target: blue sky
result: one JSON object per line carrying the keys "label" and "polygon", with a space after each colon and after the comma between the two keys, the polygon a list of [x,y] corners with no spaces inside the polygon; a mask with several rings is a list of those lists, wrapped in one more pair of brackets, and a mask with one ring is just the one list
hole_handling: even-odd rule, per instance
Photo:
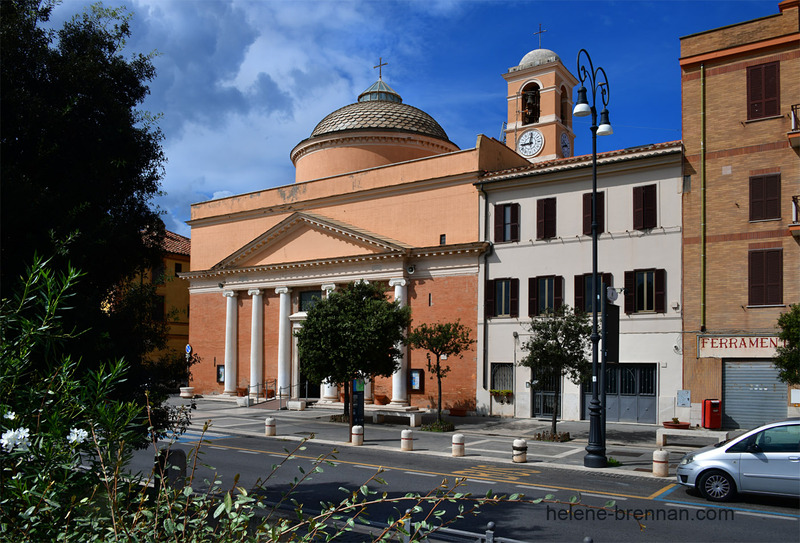
{"label": "blue sky", "polygon": [[[143,109],[163,115],[159,124],[165,135],[164,149],[168,159],[162,195],[157,201],[169,229],[187,236],[191,203],[294,183],[294,170],[288,154],[329,113],[351,102],[379,76],[373,66],[384,58],[383,78],[406,102],[431,114],[461,149],[474,147],[478,133],[499,139],[506,114],[506,83],[501,76],[530,50],[538,48],[539,38],[535,33],[542,24],[542,47],[555,51],[574,74],[578,50],[588,49],[595,66],[604,67],[611,89],[609,108],[614,135],[597,139],[599,152],[681,139],[679,37],[778,13],[778,0],[654,1],[352,0],[230,0],[110,0],[105,5],[125,5],[133,14],[132,33],[126,47],[133,52],[159,52],[154,61],[158,73]],[[575,154],[591,153],[589,121],[575,118]],[[56,24],[83,10],[87,1],[65,0],[55,11],[51,20]]]}

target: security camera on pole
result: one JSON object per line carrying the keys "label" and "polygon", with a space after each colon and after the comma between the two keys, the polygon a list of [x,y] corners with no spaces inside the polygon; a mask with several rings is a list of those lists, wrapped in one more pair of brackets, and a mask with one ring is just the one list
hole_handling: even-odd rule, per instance
{"label": "security camera on pole", "polygon": [[[591,336],[592,350],[592,398],[589,405],[590,421],[589,442],[586,448],[587,453],[584,459],[584,467],[601,468],[607,465],[605,445],[605,434],[602,422],[601,405],[598,395],[598,363],[599,345],[598,320],[600,288],[598,282],[598,244],[597,201],[597,136],[609,135],[613,133],[609,120],[609,114],[607,107],[610,97],[610,89],[606,74],[602,66],[595,69],[588,53],[585,49],[580,49],[577,59],[577,72],[582,85],[578,90],[578,99],[573,111],[574,117],[591,116],[592,148],[592,194],[591,217],[592,245],[592,332]],[[600,126],[597,122],[596,98],[599,90],[603,108],[600,115]],[[584,85],[587,80],[592,94],[591,106],[587,98],[587,89]],[[585,63],[581,64],[581,55],[585,55]]]}

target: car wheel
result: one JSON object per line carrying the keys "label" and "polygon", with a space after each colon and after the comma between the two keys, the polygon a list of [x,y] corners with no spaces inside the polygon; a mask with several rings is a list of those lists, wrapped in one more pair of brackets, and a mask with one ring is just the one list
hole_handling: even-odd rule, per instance
{"label": "car wheel", "polygon": [[720,471],[709,471],[702,474],[698,480],[697,488],[704,498],[713,501],[727,501],[733,498],[736,493],[736,487],[734,481],[727,473]]}

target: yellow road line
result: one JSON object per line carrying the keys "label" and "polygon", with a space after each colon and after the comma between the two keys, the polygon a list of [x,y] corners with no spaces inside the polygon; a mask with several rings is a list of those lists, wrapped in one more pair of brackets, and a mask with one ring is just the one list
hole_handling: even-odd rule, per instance
{"label": "yellow road line", "polygon": [[647,497],[646,499],[652,500],[668,491],[678,485],[674,483],[666,486]]}

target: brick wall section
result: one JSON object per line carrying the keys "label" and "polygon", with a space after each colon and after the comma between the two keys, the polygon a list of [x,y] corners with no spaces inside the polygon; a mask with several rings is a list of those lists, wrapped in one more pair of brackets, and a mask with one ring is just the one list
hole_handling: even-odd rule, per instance
{"label": "brick wall section", "polygon": [[[477,320],[477,275],[413,279],[408,286],[408,300],[412,310],[413,327],[423,322],[430,323],[460,320],[472,329],[472,338],[477,339],[474,324]],[[223,393],[224,385],[216,382],[216,365],[224,364],[226,304],[221,292],[215,293],[193,294],[191,302],[190,341],[194,350],[203,360],[192,369],[192,384],[198,394]],[[452,358],[444,362],[453,368],[443,381],[443,405],[447,407],[456,403],[473,402],[475,397],[477,354],[474,347],[460,358]],[[277,353],[279,306],[279,296],[274,293],[274,289],[263,290],[264,308],[264,380],[277,380]],[[242,291],[237,298],[238,316],[238,386],[248,386],[250,373],[250,342],[252,315],[251,297]],[[436,380],[427,370],[425,351],[410,350],[409,363],[411,369],[423,369],[425,377],[424,394],[410,394],[412,406],[431,407],[436,404],[437,388]],[[391,398],[392,386],[391,378],[377,378],[372,393]]]}
{"label": "brick wall section", "polygon": [[[789,304],[800,302],[800,245],[787,229],[792,220],[792,196],[800,194],[800,162],[797,149],[791,147],[786,134],[791,128],[788,113],[792,104],[800,103],[800,71],[800,42],[799,38],[780,47],[756,48],[731,56],[722,56],[705,62],[706,108],[706,332],[723,334],[774,333],[778,316]],[[683,137],[685,148],[685,174],[691,176],[691,189],[683,194],[683,231],[684,388],[690,388],[694,402],[722,395],[722,360],[696,358],[696,338],[701,326],[700,254],[701,214],[701,82],[699,64],[687,65],[682,65]],[[800,32],[797,6],[778,15],[682,38],[682,58]],[[748,307],[748,250],[766,247],[783,247],[783,307]],[[746,67],[772,61],[780,62],[780,116],[754,121],[747,121]],[[780,219],[755,222],[749,222],[749,177],[767,172],[781,174]]]}

